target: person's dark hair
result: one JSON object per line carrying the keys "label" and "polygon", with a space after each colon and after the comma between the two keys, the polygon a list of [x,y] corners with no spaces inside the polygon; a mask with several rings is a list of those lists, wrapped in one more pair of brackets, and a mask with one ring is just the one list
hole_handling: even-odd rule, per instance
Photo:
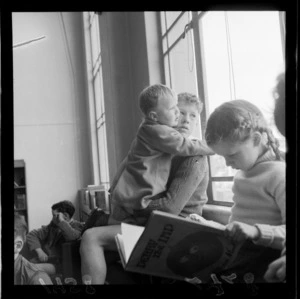
{"label": "person's dark hair", "polygon": [[276,86],[275,87],[273,91],[273,94],[275,101],[274,117],[275,123],[280,133],[284,136],[285,136],[285,75],[284,73],[280,73],[277,78]]}
{"label": "person's dark hair", "polygon": [[203,106],[203,104],[199,98],[195,95],[187,92],[183,92],[178,94],[178,103],[182,102],[183,103],[191,104],[195,104],[199,113],[200,114],[202,110]]}
{"label": "person's dark hair", "polygon": [[147,87],[140,93],[139,98],[139,106],[144,115],[147,116],[149,112],[155,108],[156,108],[158,100],[161,96],[166,95],[176,96],[175,92],[173,90],[166,86],[162,84],[155,84]]}
{"label": "person's dark hair", "polygon": [[266,133],[268,138],[268,145],[271,146],[278,160],[282,160],[282,158],[279,149],[279,143],[268,126],[266,121],[261,111],[253,104],[244,100],[232,100],[224,103],[214,110],[214,112],[209,117],[205,134],[205,138],[208,145],[216,144],[221,141],[232,142],[243,142],[250,138],[253,132]]}
{"label": "person's dark hair", "polygon": [[14,214],[14,238],[18,237],[18,236],[22,238],[23,241],[25,241],[27,232],[28,230],[27,224],[23,215],[21,215],[16,212]]}
{"label": "person's dark hair", "polygon": [[61,201],[55,204],[50,208],[53,210],[57,210],[57,211],[62,213],[66,213],[71,217],[69,218],[73,217],[73,216],[75,212],[75,208],[72,202],[67,200],[63,200],[65,201]]}

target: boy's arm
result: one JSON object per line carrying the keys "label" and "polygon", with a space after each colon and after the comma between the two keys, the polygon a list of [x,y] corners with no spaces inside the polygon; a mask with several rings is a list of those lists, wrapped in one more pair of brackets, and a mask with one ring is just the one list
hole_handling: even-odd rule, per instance
{"label": "boy's arm", "polygon": [[48,234],[49,230],[48,226],[43,226],[39,229],[33,230],[27,234],[26,239],[26,241],[28,245],[29,250],[32,251],[37,249],[42,248],[44,242]]}
{"label": "boy's arm", "polygon": [[66,241],[71,241],[76,240],[81,237],[81,232],[83,228],[84,225],[81,223],[74,220],[70,222],[64,221],[66,220],[61,220],[57,225],[61,230],[64,237]]}
{"label": "boy's arm", "polygon": [[150,126],[145,126],[140,132],[140,138],[145,138],[147,143],[151,144],[155,148],[163,152],[181,156],[209,155],[213,155],[215,153],[207,146],[206,142],[198,139],[191,139],[185,137],[175,129],[164,125],[154,125]]}
{"label": "boy's arm", "polygon": [[[172,214],[179,215],[197,189],[202,180],[204,179],[207,174],[207,162],[206,157],[196,156],[191,157],[187,157],[181,164],[174,175],[171,172],[170,176],[172,176],[172,180],[166,193],[165,197],[157,199],[151,201],[147,208],[149,210],[159,210],[171,213]],[[203,207],[206,201],[201,203]]]}

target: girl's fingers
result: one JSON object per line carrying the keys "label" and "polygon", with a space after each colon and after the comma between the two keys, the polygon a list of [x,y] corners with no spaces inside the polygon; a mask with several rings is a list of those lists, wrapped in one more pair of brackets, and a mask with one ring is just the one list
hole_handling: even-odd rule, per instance
{"label": "girl's fingers", "polygon": [[226,227],[225,232],[227,237],[234,238],[236,231],[236,230],[235,226],[231,223]]}

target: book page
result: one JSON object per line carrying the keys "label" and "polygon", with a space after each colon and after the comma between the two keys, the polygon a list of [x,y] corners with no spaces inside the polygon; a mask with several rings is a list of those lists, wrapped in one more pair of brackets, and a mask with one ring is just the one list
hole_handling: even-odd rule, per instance
{"label": "book page", "polygon": [[121,223],[121,229],[122,233],[121,238],[123,242],[123,250],[126,264],[134,247],[143,232],[145,228],[140,226],[133,225],[125,223]]}

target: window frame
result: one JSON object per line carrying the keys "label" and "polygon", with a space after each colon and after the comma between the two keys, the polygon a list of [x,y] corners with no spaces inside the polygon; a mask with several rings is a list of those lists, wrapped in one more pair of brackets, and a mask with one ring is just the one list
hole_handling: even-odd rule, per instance
{"label": "window frame", "polygon": [[[108,189],[110,184],[109,177],[108,155],[107,144],[106,122],[105,117],[105,107],[103,91],[102,62],[100,35],[99,14],[96,12],[88,11],[83,13],[84,34],[85,40],[86,62],[87,71],[88,91],[89,113],[92,156],[92,161],[94,184],[97,185],[103,185]],[[93,34],[92,29],[92,25],[96,26],[96,34]],[[96,89],[100,94],[100,98],[96,94]],[[101,155],[100,152],[100,138],[101,140]],[[98,108],[100,104],[100,113],[98,113]],[[95,46],[97,52],[93,53]],[[104,158],[100,156],[104,154]]]}
{"label": "window frame", "polygon": [[[201,134],[204,136],[206,128],[207,119],[209,114],[208,106],[209,106],[207,94],[207,87],[205,71],[205,65],[203,43],[203,37],[200,19],[209,11],[188,11],[191,15],[191,21],[187,23],[183,31],[173,43],[169,46],[168,39],[168,34],[184,14],[186,12],[184,11],[180,13],[169,27],[166,26],[166,32],[160,36],[163,44],[165,37],[167,40],[167,50],[162,53],[163,61],[168,54],[168,68],[165,72],[165,81],[169,83],[172,88],[171,67],[170,57],[169,53],[190,30],[193,30],[193,35],[194,55],[196,67],[196,79],[198,94],[203,103],[203,108],[200,115],[201,127]],[[209,180],[207,189],[208,203],[214,205],[227,206],[231,207],[234,202],[225,201],[221,201],[214,198],[213,191],[213,182],[232,182],[234,177],[235,176],[212,176],[211,169],[211,162],[210,157],[208,157],[209,173]],[[278,11],[279,15],[279,21],[281,36],[284,58],[285,56],[285,11]],[[165,13],[164,18],[167,19],[166,11],[161,13]],[[160,14],[160,21],[163,22],[162,18],[162,14]]]}

